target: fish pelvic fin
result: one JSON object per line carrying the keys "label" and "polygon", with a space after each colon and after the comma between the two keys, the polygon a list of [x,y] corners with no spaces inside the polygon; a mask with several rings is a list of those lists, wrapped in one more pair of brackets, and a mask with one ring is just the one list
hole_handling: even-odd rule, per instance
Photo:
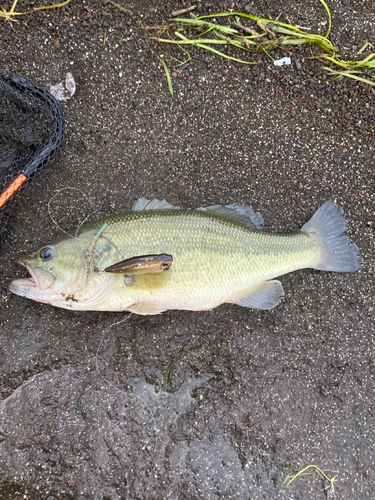
{"label": "fish pelvic fin", "polygon": [[263,282],[256,286],[244,292],[245,294],[240,298],[234,301],[238,305],[252,309],[265,310],[272,309],[280,303],[284,296],[284,291],[281,282],[277,280],[271,280]]}
{"label": "fish pelvic fin", "polygon": [[340,272],[352,272],[356,271],[362,267],[362,260],[358,248],[349,237],[343,234],[347,229],[347,225],[343,213],[343,209],[332,200],[328,200],[315,213],[311,219],[300,230],[310,234],[316,241],[320,249],[320,260],[313,269]]}

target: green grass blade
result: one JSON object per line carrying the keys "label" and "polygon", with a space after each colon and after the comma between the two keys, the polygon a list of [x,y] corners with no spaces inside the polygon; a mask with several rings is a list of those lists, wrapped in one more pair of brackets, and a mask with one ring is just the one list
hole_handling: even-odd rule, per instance
{"label": "green grass blade", "polygon": [[[241,42],[240,40],[236,40],[232,39],[233,40],[228,40],[228,44],[235,46],[243,50],[248,50],[245,44],[245,42]],[[257,45],[254,42],[252,43],[255,45]],[[249,43],[248,41],[247,43]]]}
{"label": "green grass blade", "polygon": [[119,9],[126,12],[127,13],[131,14],[131,11],[114,2],[113,0],[110,0],[108,1]]}
{"label": "green grass blade", "polygon": [[322,69],[326,70],[330,74],[332,75],[343,76],[368,84],[372,86],[375,86],[375,81],[372,81],[358,76],[354,73],[360,73],[360,72],[340,71],[333,70],[330,68],[326,67],[322,67]]}
{"label": "green grass blade", "polygon": [[258,44],[248,37],[235,37],[234,40],[242,43],[242,48],[247,46],[248,45],[252,45],[256,46]]}
{"label": "green grass blade", "polygon": [[[311,464],[306,467],[297,473],[292,475],[288,475],[286,479],[282,482],[285,484],[289,486],[294,480],[301,476],[307,475],[311,478],[316,471],[322,479],[324,479],[330,483],[337,481],[337,476],[335,475],[334,477],[330,478],[317,466],[313,464]],[[312,469],[313,470],[308,473],[307,474],[308,469]],[[326,471],[329,472],[333,472],[338,473],[338,471]]]}
{"label": "green grass blade", "polygon": [[[284,34],[288,35],[299,36],[306,36],[309,35],[304,32],[302,33],[299,31],[295,31],[291,29],[276,25],[274,26],[273,27],[273,31]],[[262,23],[261,25],[262,29],[264,26]]]}
{"label": "green grass blade", "polygon": [[175,33],[176,37],[177,36],[181,39],[186,41],[188,40],[190,40],[179,32],[177,30]]}
{"label": "green grass blade", "polygon": [[[364,74],[362,73],[364,72],[359,69],[349,69],[346,71],[336,70],[331,67],[322,67],[322,69],[328,70],[332,73],[341,73],[360,74]],[[373,75],[368,75],[371,76]],[[375,79],[375,74],[374,77]]]}
{"label": "green grass blade", "polygon": [[369,56],[362,60],[358,62],[358,66],[364,66],[373,67],[375,63],[375,53],[373,53],[369,55]]}
{"label": "green grass blade", "polygon": [[172,96],[173,96],[173,87],[171,78],[170,73],[168,69],[167,65],[163,58],[162,59],[159,55],[159,58],[163,66],[165,73],[168,85],[169,90]]}
{"label": "green grass blade", "polygon": [[160,42],[172,44],[183,45],[197,45],[200,43],[218,45],[227,45],[230,43],[226,40],[228,39],[223,40],[211,39],[190,39],[186,38],[179,40],[173,40],[163,39],[155,37],[151,37]]}
{"label": "green grass blade", "polygon": [[318,57],[323,59],[328,60],[334,64],[342,67],[346,69],[357,68],[367,67],[372,68],[370,67],[375,67],[375,54],[373,53],[364,59],[360,61],[343,61],[335,57],[331,57],[323,55],[322,55]]}
{"label": "green grass blade", "polygon": [[289,38],[285,38],[281,43],[283,45],[300,45],[310,43],[315,43],[311,41],[311,39],[304,38],[294,39]]}
{"label": "green grass blade", "polygon": [[208,33],[214,30],[212,29],[214,28],[208,28],[208,29],[201,33],[197,35],[196,34],[196,38],[199,38],[204,36]]}
{"label": "green grass blade", "polygon": [[170,55],[168,56],[179,63],[175,66],[178,67],[182,66],[184,65],[191,61],[191,57],[189,53],[180,45],[179,44],[179,48],[187,55],[187,59],[185,61],[181,61],[177,59]]}
{"label": "green grass blade", "polygon": [[[272,28],[275,32],[295,37],[298,39],[304,39],[309,40],[301,43],[313,43],[317,45],[325,51],[331,54],[339,50],[325,37],[320,35],[315,34],[307,33],[291,25],[286,25],[283,23],[275,23]],[[263,24],[264,23],[260,22],[261,27],[264,28]]]}
{"label": "green grass blade", "polygon": [[347,69],[348,68],[348,64],[347,62],[343,62],[339,59],[324,55],[321,55],[320,58],[327,60],[337,65]]}
{"label": "green grass blade", "polygon": [[320,40],[318,40],[310,36],[311,37],[291,38],[286,38],[280,42],[283,45],[290,45],[309,44],[314,44],[321,48],[324,52],[328,52],[329,54],[333,54],[335,49],[335,47],[328,45]]}
{"label": "green grass blade", "polygon": [[236,12],[226,12],[224,13],[219,13],[201,16],[197,19],[211,18],[209,17],[221,17],[238,16],[250,19],[256,22],[260,21],[259,22],[265,25],[270,23],[274,25],[273,30],[275,25],[287,28],[288,29],[293,29],[294,32],[300,33],[305,35],[306,33],[297,27],[289,24],[280,22],[278,21],[260,17],[249,14],[242,13]]}
{"label": "green grass blade", "polygon": [[332,45],[332,44],[326,37],[315,34],[308,33],[299,31],[297,32],[291,29],[288,29],[283,26],[274,26],[273,29],[276,32],[297,37],[298,38],[308,38],[313,43],[317,43],[323,44],[329,48],[333,52],[339,50]]}
{"label": "green grass blade", "polygon": [[212,48],[199,42],[195,45],[206,50],[208,50],[224,58],[225,59],[233,60],[234,61],[245,64],[256,64],[256,62],[251,61],[247,61],[236,58],[228,55]]}
{"label": "green grass blade", "polygon": [[368,46],[371,46],[373,49],[373,45],[370,42],[366,41],[366,43],[358,50],[357,55],[359,55],[363,53]]}
{"label": "green grass blade", "polygon": [[58,8],[62,7],[68,4],[72,0],[66,0],[61,3],[38,7],[32,8],[31,10],[23,12],[16,12],[15,10],[18,0],[13,0],[13,3],[11,8],[10,11],[6,11],[4,7],[0,5],[0,18],[4,18],[8,21],[12,20],[13,15],[14,16],[20,16],[29,14],[42,10]]}
{"label": "green grass blade", "polygon": [[327,13],[328,17],[328,29],[326,35],[326,39],[329,35],[331,30],[332,23],[330,10],[329,10],[328,6],[324,0],[320,0],[320,1],[324,7]]}
{"label": "green grass blade", "polygon": [[235,35],[235,39],[236,38],[244,40],[248,40],[247,41],[256,45],[256,43],[252,41],[254,40],[252,39],[257,39],[262,38],[262,37],[267,35],[267,33],[263,33],[265,34],[250,35],[246,36]]}
{"label": "green grass blade", "polygon": [[[365,70],[375,68],[375,52],[360,61],[349,61],[341,60],[335,54],[339,51],[328,38],[332,27],[332,20],[331,13],[326,0],[319,0],[328,15],[328,29],[325,36],[308,32],[296,26],[281,22],[277,19],[273,20],[249,14],[238,12],[222,12],[200,16],[191,14],[191,18],[171,18],[169,26],[162,26],[161,33],[168,29],[170,38],[165,39],[154,36],[149,36],[159,42],[179,45],[180,50],[185,50],[182,46],[194,46],[213,53],[225,59],[243,64],[257,64],[257,62],[245,60],[231,56],[214,48],[215,45],[231,45],[244,51],[257,52],[264,51],[270,57],[266,49],[271,49],[279,46],[296,46],[306,44],[317,45],[323,52],[314,57],[332,65],[323,69],[335,78],[346,77],[374,86],[375,75]],[[249,19],[257,24],[256,32],[249,28],[244,30],[255,34],[246,35],[242,32],[241,19]],[[169,90],[173,96],[172,81],[165,61],[161,59],[168,83]],[[234,15],[237,24],[232,25],[237,29],[220,24],[215,18],[227,18],[223,24],[227,24]],[[371,44],[367,41],[357,53],[361,54]],[[259,39],[268,34],[272,35],[272,39]],[[184,64],[188,61],[176,61],[180,64]],[[183,29],[187,31],[187,36],[182,34]],[[189,62],[190,56],[187,52]],[[193,28],[200,28],[198,31]],[[114,4],[114,0],[109,1]]]}
{"label": "green grass blade", "polygon": [[[242,13],[236,12],[227,12],[223,13],[219,13],[201,16],[197,19],[202,19],[215,17],[222,17],[237,16],[250,19],[254,21],[263,25],[266,25],[270,23],[273,25],[272,30],[281,32],[281,28],[288,30],[283,33],[287,34],[296,35],[296,33],[307,37],[313,38],[320,41],[324,46],[323,50],[327,51],[326,48],[329,47],[329,52],[336,52],[339,50],[331,44],[331,43],[326,37],[318,35],[313,35],[307,33],[295,26],[285,23],[256,16],[249,14]],[[331,25],[329,23],[329,30]],[[330,12],[329,14],[329,20],[330,18]]]}
{"label": "green grass blade", "polygon": [[[293,25],[251,15],[237,12],[226,12],[196,17],[193,19],[189,19],[177,18],[182,23],[199,26],[198,22],[201,22],[200,26],[208,27],[207,26],[212,27],[219,32],[230,34],[239,33],[236,30],[202,20],[207,18],[237,16],[250,19],[256,22],[264,30],[266,25],[271,23],[272,29],[276,32],[297,37],[297,38],[304,37],[309,39],[312,41],[304,43],[315,43],[326,52],[333,54],[339,50],[325,37],[320,35],[307,33]],[[326,11],[329,12],[328,6]]]}
{"label": "green grass blade", "polygon": [[209,28],[228,34],[238,34],[238,31],[232,28],[212,23],[210,23],[206,21],[200,21],[202,20],[196,18],[192,19],[180,18],[173,18],[168,21],[179,22],[183,24],[187,24],[204,28]]}
{"label": "green grass blade", "polygon": [[294,32],[293,30],[287,29],[284,27],[275,26],[274,31],[284,34],[294,36],[300,38],[308,38],[317,42],[322,42],[327,44],[328,45],[332,45],[330,41],[324,37],[319,35],[309,33],[305,32]]}

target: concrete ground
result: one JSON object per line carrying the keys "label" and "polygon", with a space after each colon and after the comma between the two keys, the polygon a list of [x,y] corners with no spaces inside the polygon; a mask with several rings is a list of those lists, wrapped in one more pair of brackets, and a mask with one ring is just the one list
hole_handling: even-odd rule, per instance
{"label": "concrete ground", "polygon": [[[161,65],[139,25],[164,24],[174,10],[191,5],[183,1],[120,1],[132,16],[107,2],[73,0],[68,6],[23,17],[17,23],[0,21],[1,72],[25,75],[49,89],[71,71],[77,83],[76,95],[63,103],[67,124],[65,144],[51,165],[18,199],[11,222],[11,233],[0,249],[0,499],[38,499],[325,499],[329,483],[316,475],[308,481],[298,478],[288,487],[283,479],[313,463],[333,477],[336,500],[374,499],[375,466],[374,381],[374,230],[375,226],[374,163],[375,87],[343,79],[328,83],[319,61],[307,58],[318,50],[303,47],[292,51],[296,60],[289,68],[276,67],[266,53],[250,56],[259,64],[246,66],[191,49],[193,63],[171,69],[175,96],[170,95]],[[365,267],[352,275],[304,270],[282,277],[286,299],[272,311],[257,311],[226,304],[210,312],[171,311],[147,317],[123,314],[67,311],[12,295],[6,289],[11,278],[26,274],[14,263],[19,257],[46,243],[61,232],[48,215],[48,201],[56,194],[50,209],[60,229],[75,227],[96,207],[100,215],[118,213],[130,208],[137,197],[157,197],[187,208],[220,203],[248,204],[265,217],[264,231],[296,232],[325,200],[334,199],[344,208],[349,235],[359,247]],[[318,0],[282,0],[212,1],[197,5],[202,14],[231,9],[285,20],[324,34],[327,27],[325,10]],[[329,0],[333,23],[331,39],[344,59],[353,58],[366,41],[374,43],[375,8],[372,1]],[[177,50],[160,45],[154,49],[171,64]],[[278,49],[270,54],[275,59],[285,55]]]}

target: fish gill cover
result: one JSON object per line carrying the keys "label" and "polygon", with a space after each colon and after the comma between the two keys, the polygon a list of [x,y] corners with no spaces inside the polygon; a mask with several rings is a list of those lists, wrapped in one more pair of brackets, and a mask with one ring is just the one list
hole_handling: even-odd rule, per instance
{"label": "fish gill cover", "polygon": [[34,82],[21,76],[13,75],[0,75],[0,246],[5,238],[10,215],[16,198],[22,188],[31,183],[44,167],[46,167],[64,141],[65,125],[64,113],[60,104],[50,93]]}

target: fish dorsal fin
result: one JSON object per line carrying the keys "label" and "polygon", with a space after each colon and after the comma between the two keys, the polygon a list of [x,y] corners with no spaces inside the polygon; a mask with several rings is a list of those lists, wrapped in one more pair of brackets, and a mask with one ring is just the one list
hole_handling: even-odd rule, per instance
{"label": "fish dorsal fin", "polygon": [[132,211],[155,210],[176,209],[176,210],[181,208],[180,207],[174,206],[169,203],[164,199],[165,200],[152,199],[154,200],[149,200],[145,198],[141,198],[137,200],[136,201],[131,209]]}
{"label": "fish dorsal fin", "polygon": [[196,210],[206,211],[232,220],[245,225],[252,230],[261,230],[263,225],[263,217],[259,213],[255,212],[250,206],[231,204],[226,206],[222,205],[215,205],[207,207],[200,207]]}
{"label": "fish dorsal fin", "polygon": [[[254,211],[250,206],[231,204],[226,206],[217,204],[212,206],[198,208],[195,210],[205,211],[219,216],[224,217],[245,225],[252,230],[261,230],[263,225],[263,218],[259,213]],[[180,207],[172,205],[165,200],[161,200],[155,199],[151,201],[145,198],[139,198],[134,204],[131,211],[160,210],[178,210]]]}

